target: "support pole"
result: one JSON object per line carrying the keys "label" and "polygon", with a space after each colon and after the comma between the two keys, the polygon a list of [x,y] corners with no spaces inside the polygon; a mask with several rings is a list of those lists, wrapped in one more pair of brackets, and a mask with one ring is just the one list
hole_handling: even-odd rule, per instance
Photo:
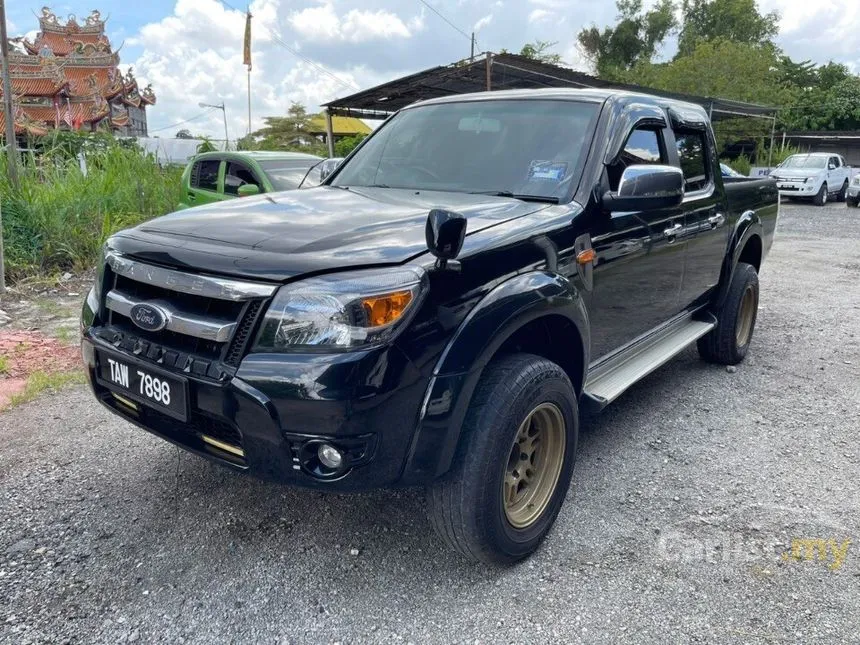
{"label": "support pole", "polygon": [[772,126],[770,138],[770,146],[768,158],[768,169],[772,168],[771,167],[771,163],[773,154],[774,141],[775,137],[776,115],[774,115],[772,121]]}
{"label": "support pole", "polygon": [[329,157],[334,157],[334,142],[333,121],[332,116],[328,108],[325,110],[326,132],[326,139]]}
{"label": "support pole", "polygon": [[492,71],[493,55],[491,52],[487,52],[486,57],[486,91],[492,91]]}
{"label": "support pole", "polygon": [[8,162],[8,173],[12,187],[18,188],[18,168],[17,147],[15,135],[14,118],[12,106],[12,92],[8,56],[8,39],[5,10],[5,0],[0,0],[0,57],[2,57],[2,75],[5,122],[5,139]]}
{"label": "support pole", "polygon": [[471,45],[470,62],[474,62],[476,41],[475,36],[474,30],[472,33],[471,31]]}
{"label": "support pole", "polygon": [[229,139],[225,104],[223,101],[221,107],[222,111],[225,131],[225,151],[229,150]]}

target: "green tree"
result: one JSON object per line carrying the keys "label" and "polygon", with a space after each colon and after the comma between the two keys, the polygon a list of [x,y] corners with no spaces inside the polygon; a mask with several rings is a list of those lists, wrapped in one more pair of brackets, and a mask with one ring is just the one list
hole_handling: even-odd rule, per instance
{"label": "green tree", "polygon": [[181,129],[175,134],[175,138],[180,139],[190,139],[194,137],[188,129]]}
{"label": "green tree", "polygon": [[559,43],[538,40],[533,43],[528,43],[523,46],[519,55],[545,63],[557,65],[562,62],[561,55],[549,51]]}
{"label": "green tree", "polygon": [[678,56],[686,56],[692,53],[700,42],[720,39],[753,46],[772,45],[772,40],[778,33],[779,14],[775,12],[760,14],[756,0],[682,0],[682,26],[679,36]]}
{"label": "green tree", "polygon": [[334,147],[335,157],[345,157],[360,143],[364,140],[365,136],[361,134],[350,137],[344,137],[336,141]]}
{"label": "green tree", "polygon": [[672,0],[660,0],[652,9],[644,11],[642,0],[617,0],[618,22],[614,27],[605,27],[602,31],[596,26],[585,28],[578,33],[577,40],[585,56],[591,60],[599,76],[609,79],[616,79],[626,71],[639,64],[650,62],[665,39],[677,26],[675,15],[676,7]]}
{"label": "green tree", "polygon": [[283,150],[299,148],[310,145],[318,145],[317,141],[308,133],[310,118],[304,106],[296,102],[292,102],[285,117],[273,116],[264,118],[265,127],[251,133],[250,137],[258,143],[260,149],[271,150]]}

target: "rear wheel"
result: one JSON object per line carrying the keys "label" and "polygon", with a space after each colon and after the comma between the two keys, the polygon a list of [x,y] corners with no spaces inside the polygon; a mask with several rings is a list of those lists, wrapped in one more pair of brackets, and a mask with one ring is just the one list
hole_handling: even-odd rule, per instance
{"label": "rear wheel", "polygon": [[829,195],[828,192],[828,187],[826,183],[823,183],[819,191],[813,199],[814,204],[818,206],[823,206],[827,203]]}
{"label": "rear wheel", "polygon": [[717,315],[717,325],[713,330],[698,341],[698,348],[701,358],[710,362],[727,365],[733,365],[742,362],[748,351],[756,323],[759,297],[759,284],[757,272],[752,265],[739,262],[735,269],[731,284],[724,303]]}
{"label": "rear wheel", "polygon": [[847,179],[840,190],[840,191],[837,195],[837,201],[842,202],[846,201],[847,191],[848,193],[849,183]]}
{"label": "rear wheel", "polygon": [[569,486],[574,464],[578,434],[578,413],[576,393],[565,372],[555,363],[531,354],[515,354],[493,362],[487,368],[476,390],[463,425],[463,442],[450,472],[428,489],[428,508],[434,529],[446,543],[473,561],[508,564],[526,557],[536,550],[556,519]]}

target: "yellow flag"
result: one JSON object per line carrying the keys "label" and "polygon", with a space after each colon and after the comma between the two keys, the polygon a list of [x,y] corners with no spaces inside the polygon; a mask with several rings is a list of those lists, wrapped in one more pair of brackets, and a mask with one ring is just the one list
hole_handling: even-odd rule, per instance
{"label": "yellow flag", "polygon": [[249,11],[246,15],[246,21],[244,39],[243,64],[247,65],[250,72],[252,66],[251,49],[251,22],[252,16]]}

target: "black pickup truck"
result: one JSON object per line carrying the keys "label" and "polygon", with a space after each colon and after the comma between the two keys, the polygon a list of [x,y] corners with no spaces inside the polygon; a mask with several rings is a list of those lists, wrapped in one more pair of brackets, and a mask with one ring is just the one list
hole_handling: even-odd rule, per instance
{"label": "black pickup truck", "polygon": [[441,538],[473,560],[511,563],[533,552],[551,527],[567,492],[575,459],[581,406],[598,410],[693,342],[705,360],[730,365],[743,361],[753,335],[759,296],[758,270],[773,241],[779,202],[774,180],[722,179],[709,120],[700,106],[639,94],[606,91],[549,89],[462,95],[415,104],[390,117],[318,188],[245,198],[168,215],[116,234],[106,244],[98,278],[83,307],[83,355],[96,399],[123,418],[202,457],[256,476],[333,492],[415,485],[427,487],[430,517]]}

